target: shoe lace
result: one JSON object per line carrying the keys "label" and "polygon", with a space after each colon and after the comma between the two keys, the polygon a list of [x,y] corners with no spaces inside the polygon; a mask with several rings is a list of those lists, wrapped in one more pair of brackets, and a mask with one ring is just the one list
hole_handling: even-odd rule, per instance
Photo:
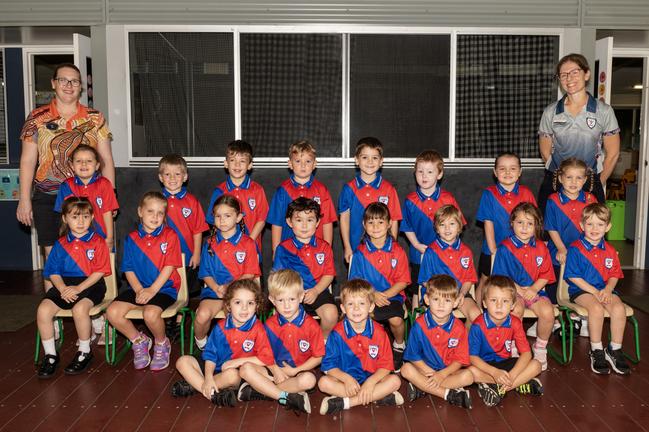
{"label": "shoe lace", "polygon": [[164,358],[165,350],[165,346],[163,345],[157,345],[156,343],[156,346],[154,348],[153,356],[155,360],[163,360]]}
{"label": "shoe lace", "polygon": [[148,345],[145,340],[143,342],[136,344],[133,345],[133,348],[136,356],[142,356],[148,353]]}

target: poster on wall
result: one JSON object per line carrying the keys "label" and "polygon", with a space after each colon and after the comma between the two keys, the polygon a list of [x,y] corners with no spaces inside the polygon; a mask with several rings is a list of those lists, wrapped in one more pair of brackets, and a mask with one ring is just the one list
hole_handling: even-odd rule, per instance
{"label": "poster on wall", "polygon": [[93,101],[93,91],[92,68],[92,60],[90,57],[86,57],[86,72],[87,94],[87,106],[91,108],[94,106]]}

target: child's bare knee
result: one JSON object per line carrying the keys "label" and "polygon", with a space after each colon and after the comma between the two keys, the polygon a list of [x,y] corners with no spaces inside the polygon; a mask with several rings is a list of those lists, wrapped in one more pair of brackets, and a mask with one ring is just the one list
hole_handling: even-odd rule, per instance
{"label": "child's bare knee", "polygon": [[143,317],[145,322],[150,323],[155,322],[161,319],[161,312],[160,308],[156,307],[145,307],[143,313]]}
{"label": "child's bare knee", "polygon": [[298,383],[301,389],[311,389],[315,387],[316,385],[316,379],[314,374],[310,372],[306,372],[298,375]]}

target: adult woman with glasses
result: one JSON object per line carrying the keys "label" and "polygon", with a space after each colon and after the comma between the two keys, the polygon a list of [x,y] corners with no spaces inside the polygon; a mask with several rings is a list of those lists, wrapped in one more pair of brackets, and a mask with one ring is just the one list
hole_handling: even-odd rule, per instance
{"label": "adult woman with glasses", "polygon": [[[595,172],[592,192],[601,203],[605,201],[603,185],[612,173],[619,156],[620,146],[620,139],[618,123],[611,106],[595,98],[586,91],[586,83],[592,77],[586,57],[580,54],[568,54],[559,61],[556,67],[557,77],[564,93],[562,98],[546,107],[541,119],[539,129],[539,148],[546,167],[544,179],[539,192],[538,201],[539,207],[544,211],[547,198],[552,192],[553,175],[563,160],[572,157],[583,160]],[[585,191],[590,188],[590,179],[584,187]]]}
{"label": "adult woman with glasses", "polygon": [[60,64],[54,71],[51,83],[55,96],[49,104],[33,110],[26,120],[21,133],[22,146],[19,175],[20,187],[20,195],[16,218],[22,223],[29,226],[35,225],[38,235],[39,245],[44,247],[46,256],[57,239],[60,223],[60,215],[54,212],[54,205],[60,184],[68,177],[73,175],[69,159],[71,152],[80,144],[87,144],[97,149],[101,158],[101,173],[114,184],[115,174],[110,142],[111,135],[103,115],[98,111],[80,104],[79,101],[82,90],[81,73],[74,64]]}

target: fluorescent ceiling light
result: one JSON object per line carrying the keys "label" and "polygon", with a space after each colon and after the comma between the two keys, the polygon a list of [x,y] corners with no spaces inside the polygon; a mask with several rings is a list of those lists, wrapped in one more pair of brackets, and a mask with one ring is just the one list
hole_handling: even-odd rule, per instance
{"label": "fluorescent ceiling light", "polygon": [[633,89],[638,90],[642,90],[643,88],[642,84],[637,84],[633,86]]}

